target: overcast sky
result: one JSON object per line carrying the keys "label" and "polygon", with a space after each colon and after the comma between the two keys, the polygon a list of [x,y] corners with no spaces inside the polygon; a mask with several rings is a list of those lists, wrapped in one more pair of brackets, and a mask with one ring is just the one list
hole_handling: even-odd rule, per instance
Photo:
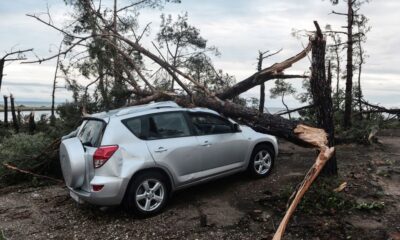
{"label": "overcast sky", "polygon": [[[151,21],[152,33],[147,41],[152,39],[159,26],[161,13],[176,15],[188,11],[189,21],[201,30],[201,35],[208,40],[208,44],[219,48],[222,56],[214,58],[215,66],[240,80],[254,73],[256,66],[256,58],[259,50],[277,50],[283,48],[282,52],[264,63],[265,67],[298,53],[307,43],[307,39],[298,39],[291,36],[293,29],[314,29],[313,20],[318,20],[321,26],[331,24],[333,28],[338,29],[345,24],[345,17],[329,14],[332,10],[345,11],[343,2],[337,6],[332,6],[329,0],[274,0],[182,0],[182,4],[169,4],[162,10],[144,10],[140,16],[140,23],[144,25]],[[389,107],[400,106],[400,36],[400,0],[371,0],[369,4],[363,5],[361,12],[369,18],[372,29],[368,36],[368,41],[365,47],[368,55],[362,77],[362,85],[365,96],[369,101]],[[63,0],[14,0],[12,1],[0,1],[0,55],[14,47],[14,49],[34,48],[37,55],[44,57],[55,53],[62,38],[61,34],[24,15],[28,13],[38,13],[46,11],[46,4],[49,5],[54,22],[60,24],[68,18],[69,9],[64,5]],[[51,86],[55,68],[55,60],[40,64],[23,65],[16,63],[5,66],[1,95],[12,93],[20,100],[30,100],[51,101]],[[310,67],[309,59],[305,58],[286,71],[286,73],[302,73]],[[71,98],[71,94],[65,90],[57,89],[57,101],[64,101]],[[266,98],[266,107],[282,107],[279,100]],[[246,97],[258,97],[258,89],[253,89],[242,95]],[[288,98],[288,106],[293,107],[301,105],[292,98]],[[301,91],[301,79],[289,80]],[[273,86],[273,80],[266,85],[267,90]],[[60,78],[60,86],[65,84]],[[129,0],[120,0],[121,4]],[[344,81],[340,84],[344,86]]]}

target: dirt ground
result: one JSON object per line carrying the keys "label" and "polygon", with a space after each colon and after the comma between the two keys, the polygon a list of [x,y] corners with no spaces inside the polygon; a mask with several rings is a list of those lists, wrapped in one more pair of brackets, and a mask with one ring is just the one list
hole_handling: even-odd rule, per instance
{"label": "dirt ground", "polygon": [[[175,193],[166,210],[160,215],[146,219],[138,219],[125,213],[123,209],[118,207],[108,208],[101,208],[85,204],[77,205],[68,195],[66,188],[60,185],[45,186],[33,188],[22,185],[0,189],[0,239],[214,239],[272,239],[273,234],[284,213],[287,195],[302,178],[315,159],[315,150],[299,148],[289,143],[281,143],[281,152],[276,162],[275,169],[269,177],[259,180],[252,180],[244,174],[239,174]],[[400,239],[400,137],[387,136],[379,138],[381,144],[371,146],[345,145],[337,147],[337,152],[340,174],[338,178],[329,180],[336,187],[343,182],[347,182],[347,187],[335,195],[330,195],[333,188],[327,187],[329,197],[321,199],[314,191],[306,195],[308,203],[316,207],[317,211],[306,204],[297,211],[291,220],[284,239],[303,239],[307,240],[330,239]],[[332,208],[320,209],[327,203],[332,203]],[[350,203],[354,204],[349,208],[345,203]]]}

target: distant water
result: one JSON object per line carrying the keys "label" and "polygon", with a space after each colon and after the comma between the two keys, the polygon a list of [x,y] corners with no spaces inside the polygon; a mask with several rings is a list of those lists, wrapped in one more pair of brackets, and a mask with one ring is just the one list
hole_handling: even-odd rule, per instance
{"label": "distant water", "polygon": [[[16,107],[21,106],[36,108],[43,107],[49,107],[51,106],[51,102],[43,101],[19,101],[15,98],[15,105]],[[47,115],[45,116],[49,117],[51,113],[51,111],[35,111],[35,120],[40,120],[40,119],[42,115]],[[7,117],[9,121],[12,121],[12,117],[10,109],[10,102],[8,102],[8,109],[9,107],[8,117]],[[21,111],[21,117],[28,116],[31,112],[29,111]],[[4,122],[4,112],[0,112],[0,120]],[[0,102],[0,107],[4,107],[4,102],[2,98]],[[55,103],[56,106],[61,103]]]}

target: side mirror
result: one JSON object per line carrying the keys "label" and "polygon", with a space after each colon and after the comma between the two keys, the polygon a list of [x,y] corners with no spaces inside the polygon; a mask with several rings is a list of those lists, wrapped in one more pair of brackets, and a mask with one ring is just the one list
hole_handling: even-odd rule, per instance
{"label": "side mirror", "polygon": [[235,123],[233,125],[233,132],[241,132],[241,130],[239,124]]}

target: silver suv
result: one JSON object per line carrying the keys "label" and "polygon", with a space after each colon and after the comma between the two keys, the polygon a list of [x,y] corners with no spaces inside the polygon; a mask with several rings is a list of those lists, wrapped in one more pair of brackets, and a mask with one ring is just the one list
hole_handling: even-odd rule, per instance
{"label": "silver suv", "polygon": [[99,205],[118,205],[122,203],[128,210],[142,216],[152,215],[162,210],[172,192],[189,186],[232,174],[238,172],[247,170],[252,176],[261,177],[267,176],[271,170],[278,152],[277,139],[273,136],[258,133],[246,126],[240,126],[236,123],[221,116],[217,112],[203,108],[182,108],[173,102],[159,102],[145,105],[124,108],[96,114],[84,118],[82,123],[76,131],[64,137],[60,147],[60,158],[63,175],[71,197],[78,202],[87,202]]}

